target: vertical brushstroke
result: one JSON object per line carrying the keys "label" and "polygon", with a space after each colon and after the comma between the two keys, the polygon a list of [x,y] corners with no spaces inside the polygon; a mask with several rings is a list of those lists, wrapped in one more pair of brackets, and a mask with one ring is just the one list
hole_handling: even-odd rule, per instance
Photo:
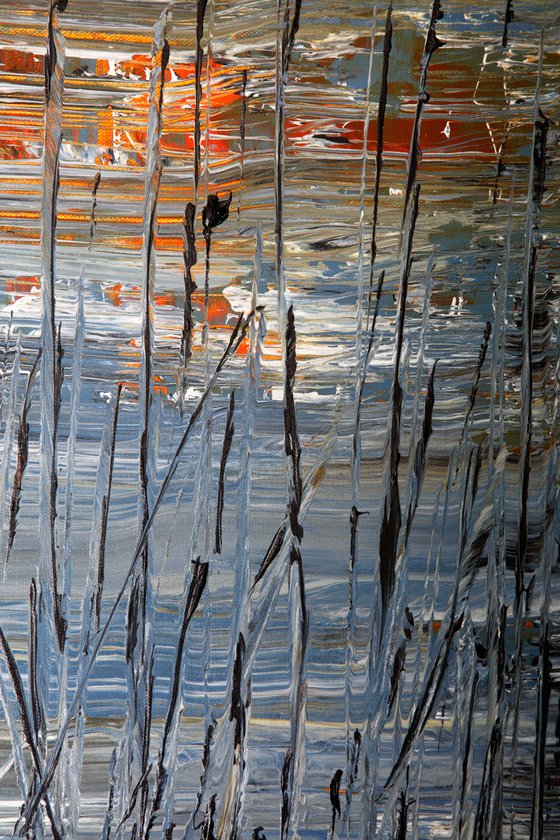
{"label": "vertical brushstroke", "polygon": [[336,820],[340,818],[341,811],[340,796],[340,783],[343,773],[342,769],[338,769],[334,774],[331,780],[329,792],[332,809],[331,836],[334,837]]}
{"label": "vertical brushstroke", "polygon": [[238,195],[237,216],[239,220],[241,212],[241,195],[244,181],[245,171],[245,156],[246,134],[247,100],[247,90],[248,72],[245,67],[242,71],[241,96],[240,138],[240,183]]}
{"label": "vertical brushstroke", "polygon": [[94,609],[94,630],[98,633],[101,616],[101,607],[105,576],[105,557],[108,521],[109,515],[113,477],[118,419],[122,385],[118,385],[114,403],[114,411],[111,426],[111,431],[109,447],[109,459],[106,489],[101,500],[101,520],[99,530],[99,541],[97,553],[97,577],[95,586]]}
{"label": "vertical brushstroke", "polygon": [[[471,805],[468,799],[471,787],[473,734],[475,706],[477,698],[477,692],[479,677],[475,670],[470,683],[468,711],[464,723],[466,730],[462,751],[459,795],[454,797],[455,801],[457,833],[458,838],[462,838],[464,827],[468,826],[470,814],[466,807]],[[458,719],[458,724],[464,722]]]}
{"label": "vertical brushstroke", "polygon": [[183,666],[183,655],[189,626],[198,606],[207,582],[208,563],[201,563],[198,558],[193,564],[191,582],[181,625],[177,646],[170,697],[165,721],[155,777],[153,798],[144,836],[148,840],[151,831],[154,826],[157,814],[161,807],[168,772],[166,768],[167,749],[173,728],[177,726],[178,720],[178,710],[181,703],[180,696],[181,675]]}
{"label": "vertical brushstroke", "polygon": [[183,321],[183,327],[181,341],[181,354],[180,363],[182,368],[186,368],[192,354],[192,335],[194,324],[192,305],[192,294],[197,288],[192,276],[192,269],[197,261],[195,234],[195,219],[196,209],[194,203],[188,202],[185,208],[183,225],[184,298]]}
{"label": "vertical brushstroke", "polygon": [[426,89],[428,69],[433,53],[445,44],[436,35],[436,23],[443,18],[444,14],[440,0],[433,0],[431,8],[430,17],[420,64],[419,89],[407,162],[407,174],[401,227],[403,231],[408,209],[416,179],[416,175],[421,156],[420,141],[420,126],[425,105],[429,102],[430,96]]}
{"label": "vertical brushstroke", "polygon": [[5,511],[6,503],[9,497],[10,475],[12,464],[12,453],[17,444],[17,436],[19,428],[17,402],[22,363],[22,343],[20,334],[17,339],[15,347],[13,360],[10,371],[5,373],[5,377],[9,379],[9,385],[6,389],[7,393],[4,398],[6,403],[5,408],[6,419],[4,428],[2,460],[0,475],[0,500],[2,504],[2,549],[4,564],[3,572],[4,580],[6,575],[6,550],[4,546],[6,526],[4,524],[9,517],[9,510]]}
{"label": "vertical brushstroke", "polygon": [[41,351],[38,352],[29,375],[19,422],[17,437],[17,461],[13,481],[9,512],[8,532],[5,562],[5,567],[8,566],[10,554],[15,538],[17,526],[17,519],[20,507],[23,478],[27,466],[29,453],[29,429],[28,416],[30,405],[32,387],[40,360]]}
{"label": "vertical brushstroke", "polygon": [[531,459],[533,382],[531,366],[533,359],[533,327],[536,285],[536,272],[540,241],[540,225],[541,207],[545,184],[547,144],[549,121],[539,108],[534,125],[534,130],[525,237],[525,251],[523,293],[523,342],[521,376],[522,409],[521,420],[521,452],[520,456],[521,478],[519,529],[516,558],[516,607],[519,608],[524,588],[524,569],[528,544],[528,500]]}
{"label": "vertical brushstroke", "polygon": [[291,716],[290,725],[290,748],[286,754],[282,785],[283,797],[281,836],[285,840],[289,835],[296,799],[304,770],[304,761],[306,702],[306,686],[304,680],[304,670],[309,628],[309,617],[307,608],[303,564],[300,547],[303,536],[303,529],[300,519],[302,501],[301,450],[297,428],[294,394],[294,387],[297,362],[295,321],[293,307],[288,308],[285,339],[284,418],[284,439],[288,480],[288,510],[289,532],[291,536],[290,555],[290,596],[291,624],[294,637],[292,648],[292,669],[290,689]]}
{"label": "vertical brushstroke", "polygon": [[392,46],[393,27],[392,22],[392,1],[387,8],[383,46],[383,58],[377,119],[377,139],[375,157],[375,177],[373,201],[371,245],[370,270],[370,289],[372,286],[374,265],[377,254],[377,229],[381,176],[383,161],[384,135],[384,129],[388,90],[388,77],[390,57]]}
{"label": "vertical brushstroke", "polygon": [[428,380],[420,437],[416,445],[413,462],[412,475],[409,481],[410,495],[405,524],[404,542],[407,546],[412,525],[418,505],[423,478],[426,470],[426,460],[429,441],[433,431],[432,422],[435,399],[434,382],[438,360],[435,360],[431,368]]}
{"label": "vertical brushstroke", "polygon": [[[208,0],[197,0],[196,23],[196,42],[195,65],[195,105],[194,128],[194,182],[195,200],[198,193],[198,189],[200,176],[201,160],[201,128],[200,124],[202,95],[202,72],[204,56],[204,50],[202,42],[204,35],[204,26],[206,10],[208,4]],[[211,72],[207,63],[207,73]]]}
{"label": "vertical brushstroke", "polygon": [[504,23],[502,37],[502,46],[505,50],[508,44],[508,32],[509,24],[513,23],[515,18],[514,13],[513,0],[506,0],[506,4],[504,16]]}
{"label": "vertical brushstroke", "polygon": [[[74,491],[77,447],[80,417],[80,391],[82,383],[82,373],[85,337],[84,289],[82,275],[78,291],[78,302],[74,330],[74,338],[72,372],[70,388],[70,398],[71,410],[67,451],[67,472],[65,502],[63,549],[64,598],[67,602],[71,593],[72,579],[73,532],[74,534],[73,519]],[[65,609],[69,608],[66,603]]]}
{"label": "vertical brushstroke", "polygon": [[290,2],[287,0],[284,13],[283,24],[281,24],[281,12],[282,0],[277,0],[278,31],[276,49],[275,110],[275,207],[276,279],[278,298],[278,315],[279,331],[283,336],[285,329],[286,309],[284,267],[284,233],[283,222],[284,200],[285,126],[285,89],[287,85],[293,47],[300,23],[302,0],[295,0],[293,12],[290,17]]}
{"label": "vertical brushstroke", "polygon": [[232,391],[229,404],[223,441],[219,472],[217,501],[216,510],[216,516],[215,539],[214,552],[220,555],[222,547],[222,522],[225,492],[225,477],[227,462],[230,451],[234,433],[234,428],[233,417],[235,406],[235,392]]}
{"label": "vertical brushstroke", "polygon": [[48,568],[50,578],[53,622],[59,650],[63,652],[66,635],[66,622],[62,614],[62,597],[58,585],[57,536],[57,432],[62,381],[60,332],[56,325],[56,248],[57,204],[59,185],[59,162],[62,137],[62,107],[64,80],[65,40],[59,27],[58,14],[65,12],[67,0],[51,0],[49,11],[45,65],[45,100],[42,207],[41,216],[42,290],[41,419],[41,513],[40,518],[41,540],[41,574],[45,575]]}
{"label": "vertical brushstroke", "polygon": [[412,259],[412,246],[416,222],[418,215],[418,203],[420,188],[418,184],[414,190],[406,237],[406,247],[401,274],[397,312],[397,318],[391,392],[391,406],[388,441],[389,458],[387,472],[387,489],[385,493],[379,541],[379,574],[381,598],[381,610],[379,632],[379,643],[381,644],[390,601],[394,590],[398,542],[402,518],[398,478],[400,456],[399,445],[403,395],[400,383],[400,372],[403,347],[404,326],[408,288]]}
{"label": "vertical brushstroke", "polygon": [[37,662],[38,648],[37,641],[38,627],[37,604],[37,585],[33,577],[30,584],[29,599],[29,633],[30,637],[29,648],[29,688],[33,726],[33,732],[37,742],[44,741],[46,736],[45,723],[45,718],[41,704],[41,700],[37,683]]}
{"label": "vertical brushstroke", "polygon": [[399,792],[398,803],[397,828],[395,835],[395,840],[406,840],[407,836],[409,807],[408,796],[408,771],[407,773],[406,784],[404,789]]}
{"label": "vertical brushstroke", "polygon": [[473,382],[469,396],[467,411],[464,420],[461,431],[461,436],[459,442],[459,449],[464,441],[470,419],[476,403],[476,398],[479,388],[482,369],[488,352],[489,342],[492,330],[492,326],[490,322],[486,322],[475,371]]}
{"label": "vertical brushstroke", "polygon": [[[233,673],[230,710],[229,717],[234,724],[234,763],[238,768],[239,781],[238,786],[239,791],[246,770],[245,745],[247,726],[246,712],[247,700],[242,697],[242,686],[243,662],[246,650],[245,640],[241,632],[237,642],[236,653],[233,668]],[[231,840],[238,840],[240,829],[239,819],[242,800],[239,794],[236,799],[230,835]]]}
{"label": "vertical brushstroke", "polygon": [[97,224],[96,216],[97,202],[97,196],[101,179],[101,172],[99,171],[95,173],[92,189],[92,201],[91,212],[90,235],[88,248],[91,252],[91,248],[93,241]]}

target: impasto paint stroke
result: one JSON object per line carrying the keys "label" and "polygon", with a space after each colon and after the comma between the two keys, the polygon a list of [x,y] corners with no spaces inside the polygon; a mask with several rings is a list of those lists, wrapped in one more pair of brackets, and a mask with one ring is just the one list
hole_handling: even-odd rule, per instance
{"label": "impasto paint stroke", "polygon": [[462,0],[375,3],[304,0],[36,0],[5,0],[0,11],[0,547],[0,836],[99,840],[396,840],[539,840],[560,837],[560,672],[558,482],[558,165],[560,6],[555,0],[512,0],[470,7]]}

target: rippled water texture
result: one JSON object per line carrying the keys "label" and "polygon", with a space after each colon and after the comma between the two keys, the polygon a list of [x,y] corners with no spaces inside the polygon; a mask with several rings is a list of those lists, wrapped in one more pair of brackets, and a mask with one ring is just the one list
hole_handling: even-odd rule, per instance
{"label": "rippled water texture", "polygon": [[535,840],[560,838],[560,673],[558,483],[558,172],[560,9],[559,0],[428,1],[373,5],[362,0],[50,0],[3,0],[0,11],[0,569],[0,836],[113,840],[356,840],[429,838]]}

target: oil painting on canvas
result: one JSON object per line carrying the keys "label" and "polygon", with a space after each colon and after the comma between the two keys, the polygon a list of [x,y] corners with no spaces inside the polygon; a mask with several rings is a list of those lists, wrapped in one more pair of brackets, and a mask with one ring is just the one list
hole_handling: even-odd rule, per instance
{"label": "oil painting on canvas", "polygon": [[382,0],[3,0],[0,17],[0,836],[63,840],[503,840],[560,838],[560,638],[558,480],[560,5],[558,0]]}

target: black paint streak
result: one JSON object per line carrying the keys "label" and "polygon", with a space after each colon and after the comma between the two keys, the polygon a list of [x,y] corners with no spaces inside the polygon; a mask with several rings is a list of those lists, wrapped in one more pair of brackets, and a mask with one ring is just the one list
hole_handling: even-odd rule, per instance
{"label": "black paint streak", "polygon": [[353,760],[352,781],[355,781],[358,775],[360,753],[361,747],[362,736],[357,728],[354,733],[353,742]]}
{"label": "black paint streak", "polygon": [[418,505],[427,463],[427,449],[433,430],[432,423],[435,400],[434,381],[438,360],[434,360],[428,380],[421,434],[415,450],[413,474],[413,484],[407,514],[405,532],[405,545],[407,545]]}
{"label": "black paint streak", "polygon": [[406,840],[407,835],[408,815],[408,805],[405,792],[401,791],[399,795],[399,804],[398,819],[397,832],[395,836],[395,840]]}
{"label": "black paint streak", "polygon": [[[275,105],[276,109],[275,142],[276,171],[275,184],[275,228],[276,250],[276,277],[279,285],[282,281],[283,255],[283,186],[284,164],[284,127],[285,105],[284,98],[285,88],[287,84],[293,46],[299,26],[301,11],[302,0],[295,0],[293,16],[290,23],[290,2],[287,0],[284,15],[284,26],[280,48],[279,65],[276,80],[276,96]],[[280,2],[277,9],[280,11]]]}
{"label": "black paint streak", "polygon": [[528,267],[523,286],[523,335],[522,380],[526,385],[526,391],[523,395],[522,412],[521,481],[521,507],[516,554],[515,577],[516,606],[519,610],[524,589],[524,580],[528,541],[528,500],[531,463],[533,380],[532,371],[534,310],[535,298],[536,270],[539,247],[539,232],[541,208],[545,185],[547,154],[547,138],[550,122],[540,110],[534,127],[532,196],[528,211],[531,215],[531,238],[528,244],[529,250]]}
{"label": "black paint streak", "polygon": [[232,199],[232,194],[230,190],[228,197],[224,198],[220,198],[215,194],[208,195],[207,201],[202,211],[203,231],[205,242],[205,267],[204,290],[204,337],[208,329],[209,285],[211,243],[212,231],[227,220]]}
{"label": "black paint streak", "polygon": [[99,171],[95,174],[92,190],[92,205],[91,212],[90,235],[90,248],[94,237],[95,229],[97,225],[96,214],[97,200],[97,196],[101,178],[101,172]]}
{"label": "black paint streak", "polygon": [[207,806],[201,834],[201,840],[216,840],[214,833],[214,817],[216,806],[216,795],[212,795]]}
{"label": "black paint streak", "polygon": [[379,638],[381,644],[390,600],[394,591],[398,543],[402,520],[398,479],[398,471],[400,459],[399,444],[403,395],[399,377],[402,353],[407,294],[412,260],[412,246],[416,221],[418,214],[418,204],[420,185],[415,186],[407,237],[407,248],[401,276],[397,317],[391,398],[391,410],[388,445],[389,449],[389,487],[384,500],[379,543],[379,567],[381,598],[381,612]]}
{"label": "black paint streak", "polygon": [[289,821],[290,808],[289,795],[289,782],[292,760],[292,750],[289,748],[286,752],[283,763],[281,773],[281,793],[282,797],[281,818],[281,837],[285,838]]}
{"label": "black paint streak", "polygon": [[[370,512],[358,511],[354,505],[351,510],[350,517],[351,534],[350,537],[350,573],[352,574],[355,567],[357,543],[357,534],[359,517]],[[350,611],[352,608],[352,588],[350,585]]]}
{"label": "black paint streak", "polygon": [[286,755],[287,775],[285,782],[282,775],[282,785],[283,797],[281,838],[286,840],[289,832],[294,784],[294,774],[297,757],[296,751],[300,734],[299,716],[305,690],[303,678],[309,631],[309,617],[306,601],[305,581],[300,546],[303,536],[303,528],[299,520],[302,496],[302,483],[300,466],[301,450],[297,429],[294,393],[295,376],[297,365],[296,336],[293,307],[290,305],[287,315],[285,335],[284,366],[284,436],[285,450],[288,466],[288,506],[287,515],[291,535],[290,556],[290,576],[295,565],[298,577],[299,607],[299,638],[294,639],[293,646],[299,646],[297,661],[297,695],[294,706],[291,711],[291,746]]}
{"label": "black paint streak", "polygon": [[131,592],[128,605],[126,626],[127,630],[126,661],[131,663],[137,643],[138,631],[138,599],[139,581],[136,577],[131,587]]}
{"label": "black paint streak", "polygon": [[66,639],[67,622],[62,613],[62,594],[58,590],[58,580],[56,530],[58,480],[57,471],[58,466],[57,449],[58,424],[60,413],[63,376],[62,358],[64,354],[61,341],[61,325],[59,325],[56,343],[54,379],[54,409],[52,439],[52,457],[50,467],[50,489],[49,500],[51,568],[53,588],[52,592],[55,627],[60,653],[63,653]]}
{"label": "black paint streak", "polygon": [[299,522],[299,515],[302,497],[302,483],[300,471],[301,448],[297,431],[294,395],[293,390],[297,365],[296,350],[296,335],[293,308],[291,305],[287,315],[286,336],[285,369],[284,423],[285,437],[285,450],[287,458],[291,461],[292,468],[289,481],[288,515],[293,536],[301,543],[303,535],[303,528]]}
{"label": "black paint streak", "polygon": [[485,328],[476,366],[473,382],[469,398],[467,410],[463,424],[459,446],[461,446],[464,440],[469,421],[475,406],[483,366],[486,358],[492,327],[491,322],[486,322]]}
{"label": "black paint streak", "polygon": [[[50,250],[48,264],[50,295],[48,303],[50,328],[52,345],[49,349],[52,355],[52,369],[47,372],[52,381],[53,391],[53,413],[51,419],[51,457],[49,481],[49,501],[50,551],[52,586],[53,619],[60,653],[63,653],[66,639],[66,621],[62,614],[62,595],[58,590],[57,549],[56,542],[57,494],[58,485],[57,472],[57,436],[62,384],[62,351],[60,331],[56,329],[55,283],[55,261],[58,193],[60,184],[60,175],[59,171],[61,137],[59,139],[55,155],[50,214]],[[49,10],[47,33],[47,47],[45,59],[45,110],[47,111],[52,95],[52,85],[57,65],[57,53],[55,41],[55,30],[57,26],[56,12],[64,12],[68,0],[52,0]]]}
{"label": "black paint streak", "polygon": [[377,244],[376,240],[381,173],[383,161],[384,129],[388,89],[388,76],[390,57],[392,46],[392,2],[390,2],[387,10],[383,46],[383,59],[377,121],[377,141],[375,159],[375,181],[373,203],[370,273],[370,288],[372,288],[374,263],[377,255]]}
{"label": "black paint streak", "polygon": [[183,328],[181,342],[181,365],[185,368],[192,354],[192,333],[194,326],[192,307],[192,294],[197,288],[192,276],[192,267],[197,263],[197,258],[194,227],[196,211],[195,204],[188,202],[185,208],[183,223],[183,250],[184,272],[184,299]]}
{"label": "black paint streak", "polygon": [[245,706],[241,694],[241,685],[245,652],[245,641],[243,636],[240,632],[236,648],[236,653],[233,670],[232,688],[231,697],[230,713],[229,717],[230,721],[235,721],[234,746],[237,750],[241,748],[245,735]]}
{"label": "black paint streak", "polygon": [[203,752],[203,771],[200,777],[200,781],[199,788],[197,792],[196,803],[191,818],[191,822],[196,829],[201,828],[202,823],[197,824],[196,819],[200,810],[204,790],[206,783],[208,771],[210,763],[212,740],[214,735],[216,722],[213,718],[213,722],[208,726],[205,737]]}
{"label": "black paint streak", "polygon": [[502,37],[502,47],[506,48],[508,44],[508,28],[510,23],[514,22],[514,13],[513,0],[507,0],[504,18],[504,25]]}
{"label": "black paint streak", "polygon": [[332,810],[331,835],[334,836],[336,820],[340,818],[341,811],[340,794],[340,783],[342,778],[343,772],[341,769],[337,769],[331,779],[329,793]]}
{"label": "black paint streak", "polygon": [[485,840],[491,836],[487,822],[487,816],[490,811],[489,806],[496,782],[501,774],[497,761],[501,746],[502,738],[502,729],[499,717],[493,727],[485,758],[483,774],[473,831],[473,840]]}
{"label": "black paint streak", "polygon": [[278,529],[275,534],[263,559],[252,586],[252,590],[264,576],[269,567],[279,554],[282,547],[287,530],[287,518]]}
{"label": "black paint streak", "polygon": [[38,743],[43,734],[45,725],[41,704],[37,680],[37,665],[38,647],[37,643],[38,631],[37,596],[37,586],[34,578],[32,578],[30,584],[29,598],[30,616],[29,653],[29,686],[32,714],[34,736]]}
{"label": "black paint streak", "polygon": [[296,0],[294,7],[294,11],[291,23],[289,19],[290,3],[286,3],[283,38],[282,43],[282,69],[284,76],[287,76],[290,64],[294,42],[299,28],[302,0]]}
{"label": "black paint streak", "polygon": [[231,190],[227,198],[221,198],[214,194],[208,195],[206,204],[202,212],[202,219],[205,239],[208,241],[211,231],[216,227],[222,224],[228,219],[230,206],[232,199]]}
{"label": "black paint streak", "polygon": [[420,126],[423,110],[431,98],[426,89],[428,68],[433,54],[438,48],[444,46],[444,42],[438,39],[436,32],[436,23],[444,17],[440,0],[433,0],[429,24],[420,65],[419,91],[407,164],[407,178],[401,228],[403,228],[416,177],[417,169],[421,159],[420,136]]}
{"label": "black paint streak", "polygon": [[204,52],[202,45],[202,41],[204,33],[204,21],[208,0],[197,0],[196,37],[195,72],[195,108],[194,131],[194,175],[195,195],[198,189],[200,174],[201,149],[200,147],[201,139],[200,116],[202,96],[202,85],[201,81]]}
{"label": "black paint streak", "polygon": [[410,609],[406,606],[405,613],[405,618],[402,629],[402,637],[396,651],[393,666],[390,683],[390,692],[387,707],[387,716],[391,714],[398,692],[400,677],[404,669],[406,657],[406,650],[407,642],[411,639],[414,626],[414,619]]}
{"label": "black paint streak", "polygon": [[63,13],[67,6],[69,0],[51,0],[48,22],[47,43],[47,48],[45,58],[44,72],[45,76],[44,82],[45,92],[45,101],[47,106],[51,98],[52,80],[55,73],[57,60],[57,54],[54,35],[55,25],[55,12]]}
{"label": "black paint streak", "polygon": [[29,431],[28,414],[30,406],[31,390],[34,381],[41,355],[40,348],[30,372],[28,380],[18,428],[17,443],[17,461],[13,481],[9,515],[7,545],[5,563],[5,569],[8,565],[10,554],[15,538],[17,527],[17,519],[20,507],[23,478],[28,463],[29,443]]}
{"label": "black paint streak", "polygon": [[388,701],[387,715],[391,713],[396,699],[399,686],[400,676],[404,668],[406,653],[406,645],[403,640],[397,650],[395,655],[391,677],[391,683],[390,693]]}
{"label": "black paint streak", "polygon": [[217,505],[214,552],[220,555],[222,547],[222,521],[225,491],[225,473],[234,433],[234,426],[233,419],[235,404],[235,398],[234,391],[232,391],[230,398],[222,449],[219,474],[218,486]]}
{"label": "black paint streak", "polygon": [[408,770],[405,789],[400,791],[398,799],[398,811],[397,830],[395,836],[395,840],[406,840],[407,836],[408,818],[409,805],[408,800]]}
{"label": "black paint streak", "polygon": [[[247,730],[246,711],[250,701],[250,684],[248,690],[248,700],[244,701],[242,695],[242,681],[244,662],[246,650],[245,640],[243,634],[239,633],[232,675],[232,685],[230,711],[229,717],[230,721],[235,721],[233,766],[238,765],[238,777],[242,781],[246,766],[245,757],[245,743]],[[235,801],[233,819],[230,834],[230,840],[238,840],[240,832],[240,818],[242,798],[238,793]]]}
{"label": "black paint streak", "polygon": [[[150,763],[146,773],[141,775],[132,792],[129,804],[119,824],[117,831],[119,831],[128,820],[132,814],[136,805],[140,791],[141,791],[147,779],[147,775],[151,772],[152,766]],[[138,836],[138,823],[134,821],[131,832],[131,840]]]}
{"label": "black paint streak", "polygon": [[338,134],[320,133],[314,133],[313,136],[314,139],[321,139],[334,144],[338,145],[342,145],[349,144],[350,140],[346,136]]}

